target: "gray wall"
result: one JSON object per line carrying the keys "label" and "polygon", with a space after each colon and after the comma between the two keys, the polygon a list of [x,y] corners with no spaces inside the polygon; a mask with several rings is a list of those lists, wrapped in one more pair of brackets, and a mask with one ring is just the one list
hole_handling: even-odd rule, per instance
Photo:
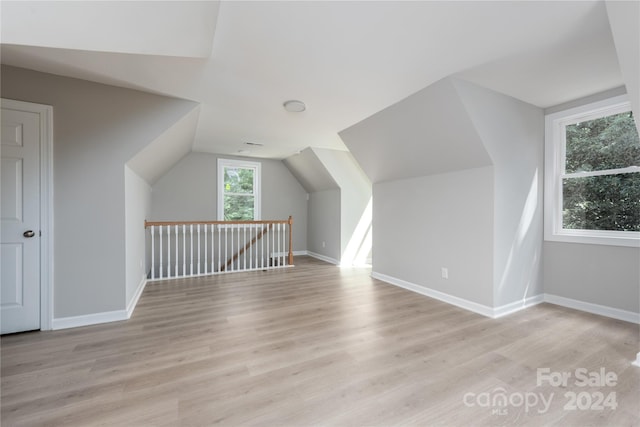
{"label": "gray wall", "polygon": [[[494,201],[493,185],[494,179],[493,166],[410,179],[373,184],[373,268],[375,272],[383,274],[488,306],[493,305],[493,235]],[[449,280],[441,279],[441,267],[449,268]]]}
{"label": "gray wall", "polygon": [[[235,158],[231,156],[219,156],[214,154],[191,152],[181,160],[152,186],[152,197],[151,220],[187,220],[217,220],[217,161],[218,157]],[[262,184],[261,191],[263,219],[286,219],[290,215],[294,217],[293,235],[294,251],[307,251],[307,193],[285,166],[282,161],[251,158],[247,160],[261,162]]]}
{"label": "gray wall", "polygon": [[494,184],[494,255],[493,259],[494,279],[494,306],[500,306],[542,293],[543,193],[543,177],[544,115],[542,109],[515,99],[464,81],[456,80],[455,85],[474,125],[493,162],[495,175]]}
{"label": "gray wall", "polygon": [[146,276],[148,265],[146,250],[146,233],[143,226],[145,219],[149,217],[151,209],[151,186],[127,166],[124,167],[125,189],[125,252],[126,274],[126,302],[127,308]]}
{"label": "gray wall", "polygon": [[599,245],[556,242],[544,242],[544,283],[545,293],[586,302],[638,313],[640,309],[640,250],[635,248]]}
{"label": "gray wall", "polygon": [[[308,251],[330,258],[336,262],[340,262],[341,254],[341,190],[337,189],[331,189],[322,191],[313,192],[309,194],[308,215]],[[324,248],[321,242],[325,242]]]}
{"label": "gray wall", "polygon": [[54,317],[58,318],[125,309],[126,304],[125,239],[125,198],[124,165],[133,156],[196,106],[193,102],[175,99],[2,65],[1,93],[3,98],[53,105],[54,151],[53,203],[55,240],[54,245]]}

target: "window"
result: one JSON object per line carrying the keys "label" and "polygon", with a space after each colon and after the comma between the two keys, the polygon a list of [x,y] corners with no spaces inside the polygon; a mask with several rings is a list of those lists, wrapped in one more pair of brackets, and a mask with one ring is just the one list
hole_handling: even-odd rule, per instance
{"label": "window", "polygon": [[218,159],[218,219],[226,221],[253,220],[260,220],[260,163],[254,162],[224,159]]}
{"label": "window", "polygon": [[625,95],[607,100],[578,107],[546,116],[545,239],[549,240],[629,246],[640,246],[640,142],[630,105]]}

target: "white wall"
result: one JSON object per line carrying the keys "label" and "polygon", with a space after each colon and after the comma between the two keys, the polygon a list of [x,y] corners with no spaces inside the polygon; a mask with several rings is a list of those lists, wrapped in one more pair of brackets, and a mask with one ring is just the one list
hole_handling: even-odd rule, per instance
{"label": "white wall", "polygon": [[120,310],[126,308],[125,225],[125,181],[123,167],[128,160],[196,106],[193,102],[176,99],[6,66],[2,66],[1,92],[4,98],[53,105],[54,151],[53,203],[55,236],[54,249],[54,318],[60,318]]}
{"label": "white wall", "polygon": [[491,159],[482,144],[475,128],[468,116],[462,103],[452,78],[445,78],[431,85],[387,108],[340,132],[340,136],[372,183],[430,175],[491,165]]}
{"label": "white wall", "polygon": [[124,171],[125,199],[125,252],[126,274],[126,306],[128,307],[142,286],[146,277],[148,267],[146,249],[146,233],[144,227],[144,221],[149,217],[151,209],[151,186],[127,166],[125,164]]}
{"label": "white wall", "polygon": [[[494,178],[493,166],[422,177],[373,184],[373,269],[375,273],[382,274],[487,306],[493,306],[493,237],[494,199],[493,186]],[[449,268],[449,280],[441,279],[441,267]]]}
{"label": "white wall", "polygon": [[[542,230],[543,112],[539,108],[461,80],[448,77],[340,133],[348,146],[374,182],[373,215],[373,247],[374,271],[389,276],[494,308],[542,294]],[[470,179],[466,189],[459,182],[459,174],[478,173],[486,168],[491,171],[491,181],[485,175]],[[463,199],[475,200],[481,195],[483,200],[463,205],[447,196],[442,191],[457,191]],[[441,267],[449,267],[452,278],[442,282]],[[409,172],[397,164],[397,159],[408,159]],[[464,274],[471,264],[477,269],[478,276]],[[450,251],[450,258],[442,259],[441,255],[454,245],[458,251]],[[414,180],[402,179],[405,174],[422,174]],[[438,213],[429,210],[433,201],[438,207]],[[440,216],[455,222],[443,224]],[[470,226],[468,233],[459,233],[460,227],[466,230]],[[404,190],[409,182],[413,191]],[[445,233],[430,222],[445,228]],[[446,248],[441,253],[435,248]]]}
{"label": "white wall", "polygon": [[542,109],[515,99],[464,81],[456,80],[455,85],[475,127],[494,164],[494,255],[493,259],[494,281],[494,306],[498,307],[533,296],[542,294],[543,182],[544,115]]}
{"label": "white wall", "polygon": [[[164,220],[217,220],[217,158],[234,158],[234,157],[192,152],[181,160],[152,186],[152,197],[151,220],[159,221]],[[293,231],[294,251],[307,251],[307,192],[285,166],[281,160],[253,159],[248,159],[261,163],[262,182],[261,191],[263,219],[286,219],[291,214],[294,220]]]}

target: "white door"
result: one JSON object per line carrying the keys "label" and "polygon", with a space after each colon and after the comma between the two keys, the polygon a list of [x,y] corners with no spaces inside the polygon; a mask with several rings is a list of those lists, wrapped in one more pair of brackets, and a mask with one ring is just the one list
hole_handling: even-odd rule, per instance
{"label": "white door", "polygon": [[1,115],[1,163],[0,167],[1,183],[1,199],[0,208],[1,214],[0,255],[1,260],[0,271],[0,294],[1,334],[40,329],[40,159],[40,114],[6,107],[4,100]]}

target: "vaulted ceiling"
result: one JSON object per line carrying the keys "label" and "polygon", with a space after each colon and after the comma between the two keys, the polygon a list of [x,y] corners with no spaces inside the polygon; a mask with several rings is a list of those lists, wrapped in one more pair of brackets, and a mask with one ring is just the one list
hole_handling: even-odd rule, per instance
{"label": "vaulted ceiling", "polygon": [[[192,149],[197,151],[276,158],[285,158],[308,147],[347,149],[337,133],[447,76],[454,75],[543,108],[623,85],[605,4],[600,1],[479,1],[469,2],[449,1],[397,2],[393,1],[215,2],[208,1],[64,2],[2,1],[2,63],[10,65],[193,100],[201,103]],[[290,98],[305,101],[308,110],[292,114],[281,107]],[[247,147],[246,142],[264,145]]]}

